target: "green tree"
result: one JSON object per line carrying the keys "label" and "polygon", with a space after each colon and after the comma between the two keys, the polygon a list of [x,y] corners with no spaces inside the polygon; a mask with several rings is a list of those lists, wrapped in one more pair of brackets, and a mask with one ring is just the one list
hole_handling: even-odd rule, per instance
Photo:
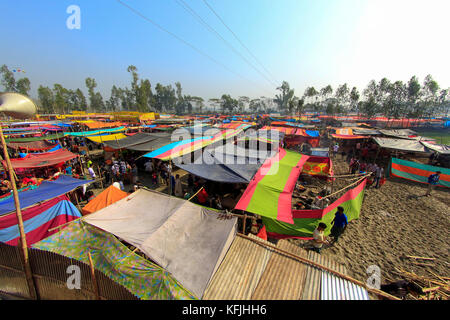
{"label": "green tree", "polygon": [[290,88],[290,86],[288,82],[287,81],[283,81],[281,86],[276,89],[282,92],[280,93],[282,94],[277,94],[275,97],[274,101],[277,105],[280,111],[280,112],[284,112],[288,110],[290,101],[293,99],[294,95],[294,90]]}
{"label": "green tree", "polygon": [[408,116],[419,117],[421,116],[421,107],[419,103],[421,91],[421,86],[416,76],[413,76],[409,81],[407,85],[407,91],[409,107],[408,110]]}
{"label": "green tree", "polygon": [[362,102],[359,107],[360,111],[370,119],[378,113],[380,109],[380,106],[378,102],[379,90],[378,86],[375,80],[371,80],[365,89],[364,88],[363,94],[366,100]]}
{"label": "green tree", "polygon": [[29,95],[29,93],[31,86],[30,80],[27,78],[25,77],[18,80],[17,79],[16,86],[16,92],[20,93],[27,96]]}
{"label": "green tree", "polygon": [[9,92],[16,92],[16,83],[14,75],[12,71],[10,71],[6,65],[2,65],[1,69],[0,67],[0,72],[2,76],[1,84],[3,85],[4,89],[4,91]]}
{"label": "green tree", "polygon": [[53,93],[54,91],[55,111],[56,111],[60,114],[64,114],[69,112],[70,103],[70,99],[69,90],[63,87],[62,85],[58,84],[54,84]]}
{"label": "green tree", "polygon": [[87,77],[85,81],[86,87],[88,88],[88,92],[90,104],[90,110],[93,111],[104,111],[105,109],[105,105],[103,101],[103,99],[100,93],[99,92],[95,92],[95,89],[97,86],[95,79]]}
{"label": "green tree", "polygon": [[55,100],[53,91],[48,87],[43,87],[45,86],[40,85],[38,89],[38,99],[40,103],[42,109],[41,112],[49,114],[49,113],[53,113],[55,112],[54,108],[55,104]]}
{"label": "green tree", "polygon": [[[360,94],[357,88],[355,87],[353,87],[350,93],[351,108],[353,111],[357,109],[358,107],[359,100],[360,98]],[[359,113],[359,110],[358,111]]]}
{"label": "green tree", "polygon": [[337,104],[336,107],[335,111],[338,113],[342,113],[346,110],[347,110],[350,99],[350,94],[349,89],[346,83],[337,88],[335,92],[335,96]]}
{"label": "green tree", "polygon": [[427,75],[424,80],[424,85],[423,83],[422,91],[424,110],[427,116],[431,116],[435,114],[438,109],[437,107],[438,105],[438,96],[439,86],[437,82],[433,79],[431,75]]}
{"label": "green tree", "polygon": [[230,95],[224,94],[221,98],[221,105],[222,111],[224,114],[227,109],[230,112],[228,113],[232,113],[235,108],[238,108],[238,100],[232,98]]}

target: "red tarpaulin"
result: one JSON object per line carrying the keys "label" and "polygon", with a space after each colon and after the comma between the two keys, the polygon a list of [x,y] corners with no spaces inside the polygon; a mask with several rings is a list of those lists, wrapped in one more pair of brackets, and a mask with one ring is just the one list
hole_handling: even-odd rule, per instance
{"label": "red tarpaulin", "polygon": [[7,146],[14,149],[19,149],[23,150],[36,151],[48,150],[51,149],[57,145],[44,140],[40,140],[42,141],[22,142],[13,142],[7,143]]}
{"label": "red tarpaulin", "polygon": [[[22,169],[44,167],[51,166],[62,163],[77,157],[78,156],[65,149],[60,149],[53,152],[49,152],[37,154],[29,154],[23,158],[14,158],[10,159],[12,165],[14,169]],[[4,167],[7,167],[6,161],[2,161]]]}

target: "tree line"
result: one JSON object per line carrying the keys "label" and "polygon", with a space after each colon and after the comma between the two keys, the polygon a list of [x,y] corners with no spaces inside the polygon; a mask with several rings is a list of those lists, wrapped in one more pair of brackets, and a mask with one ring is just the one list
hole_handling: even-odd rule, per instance
{"label": "tree line", "polygon": [[[287,81],[283,81],[275,97],[262,97],[251,99],[245,95],[235,98],[228,94],[224,94],[219,98],[212,98],[208,100],[209,105],[213,107],[214,112],[229,113],[262,113],[279,112],[286,115],[301,114],[307,111],[311,111],[329,115],[346,114],[350,112],[356,112],[371,118],[379,114],[392,118],[410,117],[414,118],[429,117],[447,113],[450,109],[450,89],[441,89],[431,75],[427,75],[422,85],[415,75],[406,83],[399,81],[392,82],[385,77],[379,81],[372,80],[361,93],[356,87],[351,88],[346,84],[340,85],[334,90],[330,84],[318,90],[314,87],[307,87],[301,97],[297,97]],[[176,82],[174,87],[157,83],[153,92],[150,79],[140,79],[137,68],[131,64],[127,69],[131,77],[130,87],[121,88],[113,85],[109,99],[105,101],[100,92],[96,91],[97,83],[95,79],[89,77],[84,80],[88,94],[87,99],[80,87],[75,90],[65,88],[59,84],[54,84],[53,88],[40,85],[37,91],[39,112],[64,114],[73,111],[106,112],[118,111],[163,112],[182,114],[200,113],[204,112],[205,103],[204,98],[183,94],[180,82]],[[29,96],[30,86],[30,80],[25,77],[16,80],[14,74],[4,64],[0,69],[1,83],[6,91],[18,92]]]}
{"label": "tree line", "polygon": [[439,85],[430,75],[426,75],[422,85],[415,75],[406,83],[399,81],[392,82],[385,77],[379,81],[371,80],[365,89],[361,92],[355,87],[350,88],[347,84],[339,85],[334,91],[330,84],[318,90],[313,87],[307,87],[301,98],[294,96],[294,89],[290,88],[289,83],[285,81],[276,89],[281,92],[275,96],[274,101],[282,113],[289,114],[297,113],[301,114],[306,111],[312,111],[331,115],[355,113],[371,118],[378,114],[391,118],[400,118],[404,117],[413,118],[431,117],[442,115],[447,115],[450,109],[450,89],[440,89]]}

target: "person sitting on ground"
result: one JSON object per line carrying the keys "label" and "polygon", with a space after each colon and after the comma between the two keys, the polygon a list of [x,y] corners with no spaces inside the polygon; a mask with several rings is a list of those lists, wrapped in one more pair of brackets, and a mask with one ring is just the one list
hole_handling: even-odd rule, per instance
{"label": "person sitting on ground", "polygon": [[203,187],[197,195],[197,199],[200,205],[206,205],[208,200],[209,196],[204,187]]}
{"label": "person sitting on ground", "polygon": [[314,230],[312,243],[313,247],[311,249],[316,252],[320,254],[323,246],[323,244],[327,244],[329,243],[324,235],[324,231],[327,227],[328,226],[324,223],[320,222],[317,228]]}
{"label": "person sitting on ground", "polygon": [[428,179],[428,186],[426,194],[426,196],[431,196],[431,193],[438,183],[440,179],[440,175],[441,173],[442,172],[438,171],[436,173],[429,176]]}
{"label": "person sitting on ground", "polygon": [[335,215],[335,217],[332,222],[333,226],[331,230],[331,234],[334,238],[333,243],[336,243],[346,228],[348,224],[347,216],[345,215],[343,207],[339,206]]}
{"label": "person sitting on ground", "polygon": [[94,192],[91,190],[87,192],[87,202],[89,202],[95,198]]}
{"label": "person sitting on ground", "polygon": [[72,167],[69,163],[65,169],[65,174],[71,176],[72,174]]}

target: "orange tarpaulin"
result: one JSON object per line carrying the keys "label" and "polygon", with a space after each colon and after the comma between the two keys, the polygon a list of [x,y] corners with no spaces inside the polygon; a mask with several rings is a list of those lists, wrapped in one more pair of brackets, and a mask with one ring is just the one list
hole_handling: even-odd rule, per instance
{"label": "orange tarpaulin", "polygon": [[82,210],[82,215],[86,215],[95,212],[116,202],[122,199],[128,195],[128,194],[112,185],[106,189],[88,203]]}
{"label": "orange tarpaulin", "polygon": [[91,129],[107,128],[114,127],[118,127],[122,125],[122,123],[120,122],[107,122],[94,121],[90,122],[84,122],[83,124],[90,128]]}

